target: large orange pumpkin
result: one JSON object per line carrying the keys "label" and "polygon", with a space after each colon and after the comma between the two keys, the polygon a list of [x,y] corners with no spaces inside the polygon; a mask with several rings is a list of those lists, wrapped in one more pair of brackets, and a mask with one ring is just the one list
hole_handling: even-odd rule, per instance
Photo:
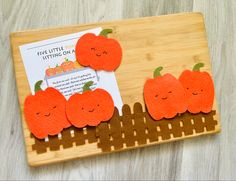
{"label": "large orange pumpkin", "polygon": [[110,94],[106,91],[102,89],[98,88],[93,91],[88,88],[93,84],[92,80],[84,85],[82,94],[78,93],[75,94],[71,96],[67,102],[66,107],[66,113],[68,118],[72,125],[77,126],[75,127],[81,128],[87,125],[92,126],[97,126],[100,122],[104,121],[108,121],[112,116],[114,111],[114,103],[112,98]]}
{"label": "large orange pumpkin", "polygon": [[84,34],[78,41],[76,45],[76,58],[79,63],[84,66],[89,66],[94,69],[97,70],[101,70],[112,71],[116,69],[120,65],[122,56],[122,50],[120,44],[116,40],[111,38],[107,38],[107,34],[112,32],[112,30],[110,29],[105,29],[101,31],[101,32],[98,37],[94,34],[90,33]]}
{"label": "large orange pumpkin", "polygon": [[163,69],[162,67],[158,67],[154,72],[154,79],[148,79],[146,82],[144,86],[144,97],[147,109],[152,118],[156,120],[159,120],[163,118],[172,118],[178,114],[178,113],[182,113],[186,111],[187,109],[187,98],[183,87],[181,84],[175,77],[168,73],[162,76],[159,72]]}
{"label": "large orange pumpkin", "polygon": [[49,135],[55,135],[59,133],[65,128],[69,127],[71,125],[68,121],[67,119],[65,110],[66,100],[62,94],[58,91],[55,89],[50,87],[45,90],[46,91],[41,90],[40,86],[42,82],[43,81],[38,81],[35,85],[35,95],[30,95],[26,97],[24,104],[24,113],[26,121],[27,124],[29,129],[34,136],[40,139],[47,137]]}
{"label": "large orange pumpkin", "polygon": [[200,68],[204,66],[204,64],[203,63],[199,63],[194,66],[192,71],[188,70],[186,70],[180,75],[179,80],[182,84],[186,92],[188,100],[188,111],[192,113],[197,113],[201,112],[206,113],[210,112],[212,109],[214,97],[214,86],[213,81],[209,73],[200,71]]}

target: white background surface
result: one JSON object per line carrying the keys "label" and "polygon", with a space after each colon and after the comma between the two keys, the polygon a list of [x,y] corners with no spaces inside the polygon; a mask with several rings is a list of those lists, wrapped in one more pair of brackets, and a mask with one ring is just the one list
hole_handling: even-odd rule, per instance
{"label": "white background surface", "polygon": [[[34,86],[36,82],[40,80],[44,80],[45,76],[45,70],[49,67],[53,68],[57,65],[61,65],[65,59],[66,58],[70,60],[75,61],[76,60],[75,55],[72,51],[74,48],[79,38],[86,33],[93,33],[97,35],[99,34],[102,29],[99,26],[98,28],[72,34],[50,39],[32,43],[20,46],[20,50],[24,65],[29,83],[31,90],[32,93],[34,93]],[[43,56],[50,55],[57,55],[60,53],[61,56],[56,56],[52,58],[47,59],[43,59]],[[61,48],[62,46],[64,50],[56,51],[51,51],[56,49],[57,48]],[[63,55],[63,52],[67,52],[66,51],[70,50],[71,54]],[[42,53],[46,51],[48,53],[42,55]],[[71,47],[73,48],[66,49],[67,46]]]}
{"label": "white background surface", "polygon": [[[20,50],[23,61],[25,67],[28,80],[31,90],[32,94],[34,94],[34,86],[36,82],[40,80],[44,80],[42,87],[44,90],[47,86],[45,79],[45,70],[49,67],[54,68],[57,64],[60,65],[66,58],[70,60],[75,61],[75,53],[71,53],[80,37],[86,33],[93,33],[97,35],[101,32],[102,28],[98,26],[97,28],[75,33],[62,36],[33,43],[27,44],[20,46]],[[113,99],[115,105],[118,109],[121,114],[122,105],[123,105],[116,79],[114,72],[97,71],[98,79],[90,79],[87,81],[93,81],[94,83],[93,89],[100,88],[104,89],[109,92]],[[69,79],[78,75],[81,77],[87,73],[96,74],[95,71],[89,68],[86,68],[82,71],[78,71],[75,73],[64,73],[59,76],[55,76],[48,79],[49,86],[54,87],[54,84],[51,82],[55,82],[58,80],[64,80]],[[44,60],[43,57],[48,55],[59,54],[60,52],[61,56],[58,56]],[[70,50],[71,54],[63,55],[63,52]],[[61,91],[66,97],[68,100],[69,95]],[[83,85],[77,86],[77,87],[82,89]],[[66,88],[67,91],[70,91],[72,89]],[[62,46],[64,50],[57,50],[61,48]],[[66,49],[69,45],[70,49]],[[68,87],[72,85],[70,83]],[[46,54],[44,53],[46,50]]]}

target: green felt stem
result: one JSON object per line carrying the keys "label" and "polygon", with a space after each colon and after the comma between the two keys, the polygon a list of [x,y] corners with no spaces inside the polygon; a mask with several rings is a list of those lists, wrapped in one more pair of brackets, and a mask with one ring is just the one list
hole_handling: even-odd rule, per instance
{"label": "green felt stem", "polygon": [[153,77],[155,78],[159,76],[161,76],[161,75],[160,71],[164,68],[160,66],[161,67],[157,67],[154,72]]}
{"label": "green felt stem", "polygon": [[65,61],[69,61],[68,58],[65,58]]}
{"label": "green felt stem", "polygon": [[83,87],[83,92],[88,91],[92,90],[90,88],[90,86],[94,85],[93,84],[93,81],[88,81],[90,82],[85,83]]}
{"label": "green felt stem", "polygon": [[101,36],[108,37],[106,36],[110,33],[112,33],[112,29],[104,29],[100,32],[99,36]]}
{"label": "green felt stem", "polygon": [[200,68],[203,67],[204,67],[204,63],[198,63],[194,65],[193,70],[194,71],[200,71]]}
{"label": "green felt stem", "polygon": [[34,89],[35,93],[38,91],[43,90],[41,89],[41,85],[43,81],[44,80],[40,80],[36,82],[35,85]]}

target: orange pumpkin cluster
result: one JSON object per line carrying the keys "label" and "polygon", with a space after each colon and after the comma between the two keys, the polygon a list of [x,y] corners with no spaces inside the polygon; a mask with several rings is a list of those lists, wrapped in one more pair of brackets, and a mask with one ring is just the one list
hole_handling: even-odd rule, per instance
{"label": "orange pumpkin cluster", "polygon": [[[24,110],[26,121],[31,132],[38,138],[44,138],[49,135],[55,135],[62,131],[62,129],[69,127],[71,124],[79,128],[83,127],[87,125],[92,126],[97,126],[100,122],[109,120],[112,116],[114,111],[114,103],[110,94],[106,91],[102,89],[96,89],[93,91],[89,89],[93,82],[89,82],[84,85],[82,94],[77,93],[71,96],[67,102],[64,97],[60,92],[55,89],[50,87],[43,91],[40,87],[42,81],[38,81],[35,86],[35,95],[30,95],[25,99]],[[95,70],[113,71],[120,65],[122,56],[122,50],[120,44],[115,39],[107,38],[107,35],[113,31],[110,29],[103,29],[98,36],[90,33],[87,33],[80,38],[77,43],[75,49],[77,61],[84,66],[89,66]],[[74,62],[67,60],[60,65],[53,68],[48,68],[45,72],[46,76],[51,76],[75,69]]]}
{"label": "orange pumpkin cluster", "polygon": [[57,90],[49,86],[44,92],[40,87],[43,81],[41,80],[35,84],[35,95],[30,95],[26,97],[24,104],[24,110],[26,122],[32,134],[37,138],[42,139],[50,135],[55,135],[61,132],[65,128],[71,127],[71,124],[76,127],[81,128],[87,125],[92,126],[97,126],[100,122],[109,120],[112,116],[114,111],[114,103],[112,98],[110,94],[106,91],[102,89],[96,89],[93,91],[89,88],[93,83],[92,81],[88,82],[84,85],[82,94],[78,93],[72,95],[68,101],[66,101],[65,97]]}
{"label": "orange pumpkin cluster", "polygon": [[[68,102],[60,92],[55,89],[50,87],[43,91],[40,87],[42,81],[38,81],[35,86],[35,95],[29,95],[26,99],[24,105],[24,110],[26,121],[31,132],[38,138],[44,138],[49,135],[56,135],[64,129],[72,125],[79,128],[86,126],[95,126],[104,121],[108,121],[112,117],[114,110],[114,103],[110,94],[103,89],[96,89],[93,91],[89,88],[93,83],[92,81],[85,83],[82,94],[76,93],[70,97]],[[156,120],[160,120],[164,118],[172,118],[179,114],[188,111],[195,114],[200,112],[207,113],[212,110],[214,95],[214,87],[212,77],[206,72],[201,72],[200,69],[205,64],[199,63],[194,66],[192,71],[188,70],[183,71],[178,79],[168,73],[162,76],[160,72],[163,68],[159,66],[154,72],[154,79],[149,79],[145,82],[144,89],[144,98],[149,114]],[[115,39],[107,38],[107,34],[113,31],[110,29],[104,29],[98,36],[88,33],[82,36],[78,41],[75,49],[77,61],[84,66],[89,66],[96,70],[114,71],[120,65],[122,56],[122,51],[119,44]],[[67,60],[60,65],[46,70],[46,75],[50,76],[70,71],[74,69],[74,62]]]}
{"label": "orange pumpkin cluster", "polygon": [[66,60],[59,66],[58,64],[56,67],[52,68],[48,67],[50,68],[46,69],[45,73],[47,77],[48,75],[48,77],[58,74],[62,74],[60,73],[71,71],[75,69],[75,66],[73,61],[69,61],[68,59],[64,59]]}
{"label": "orange pumpkin cluster", "polygon": [[204,66],[204,63],[199,63],[194,66],[192,71],[188,70],[183,71],[178,80],[172,75],[168,73],[162,76],[160,73],[163,67],[158,67],[154,72],[154,79],[148,79],[144,86],[144,99],[149,113],[155,120],[159,120],[163,118],[172,118],[181,113],[188,111],[195,114],[201,112],[205,113],[209,113],[212,109],[214,97],[214,88],[213,81],[209,73],[205,72],[200,72],[200,68]]}

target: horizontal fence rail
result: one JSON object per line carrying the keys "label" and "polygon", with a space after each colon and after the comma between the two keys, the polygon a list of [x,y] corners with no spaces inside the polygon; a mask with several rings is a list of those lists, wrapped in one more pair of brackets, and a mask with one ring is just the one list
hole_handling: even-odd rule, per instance
{"label": "horizontal fence rail", "polygon": [[31,136],[35,141],[31,148],[39,154],[49,151],[56,151],[62,149],[70,148],[74,146],[78,146],[90,143],[97,143],[97,146],[104,152],[109,152],[113,150],[119,150],[128,147],[133,147],[163,140],[170,140],[174,138],[178,138],[205,132],[214,131],[217,124],[217,120],[214,120],[215,110],[207,114],[201,113],[197,114],[193,114],[186,112],[171,119],[163,119],[159,121],[153,120],[140,103],[135,103],[133,107],[133,113],[132,113],[129,105],[123,105],[121,116],[116,108],[112,118],[109,121],[100,123],[97,127],[88,126],[84,128],[69,127],[61,132],[60,136],[49,136],[47,141],[35,138],[32,134]]}

